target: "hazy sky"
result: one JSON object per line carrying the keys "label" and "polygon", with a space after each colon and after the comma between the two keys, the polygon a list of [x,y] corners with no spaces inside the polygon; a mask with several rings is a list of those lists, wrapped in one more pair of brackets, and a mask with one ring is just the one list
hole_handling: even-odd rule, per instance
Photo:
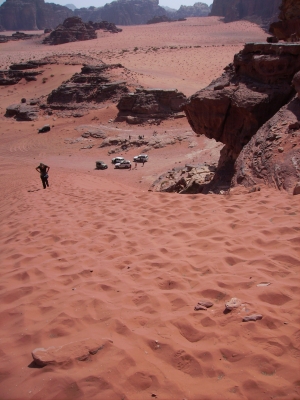
{"label": "hazy sky", "polygon": [[[62,5],[70,4],[74,4],[77,8],[86,7],[92,6],[99,7],[111,2],[111,0],[46,0],[46,2],[50,2]],[[162,6],[167,6],[171,8],[177,9],[182,5],[194,5],[197,1],[198,3],[200,1],[199,0],[159,0],[159,5]],[[208,4],[208,5],[212,4],[213,0],[200,0],[201,3],[202,2]],[[0,5],[2,1],[0,0]]]}

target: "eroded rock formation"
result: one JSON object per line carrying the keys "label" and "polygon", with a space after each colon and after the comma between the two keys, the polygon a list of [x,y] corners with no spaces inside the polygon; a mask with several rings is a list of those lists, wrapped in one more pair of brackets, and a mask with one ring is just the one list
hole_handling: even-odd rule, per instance
{"label": "eroded rock formation", "polygon": [[198,134],[203,134],[225,144],[221,154],[217,172],[211,186],[221,187],[225,189],[230,187],[234,171],[234,164],[243,148],[257,132],[259,128],[271,118],[283,106],[294,96],[295,91],[291,84],[294,74],[300,70],[300,44],[260,44],[247,44],[243,50],[235,56],[233,64],[229,65],[222,76],[218,79],[212,82],[209,86],[190,97],[187,103],[183,108],[194,131]]}
{"label": "eroded rock formation", "polygon": [[95,39],[98,37],[96,33],[95,28],[88,23],[84,23],[79,17],[70,17],[65,20],[62,25],[58,25],[56,29],[52,31],[48,37],[44,39],[43,44],[57,45],[65,43]]}
{"label": "eroded rock formation", "polygon": [[52,3],[47,3],[43,0],[6,0],[0,7],[0,24],[7,30],[43,30],[46,28],[54,28],[61,23],[67,18],[73,15],[73,12],[69,8]]}
{"label": "eroded rock formation", "polygon": [[270,23],[277,20],[278,13],[281,0],[235,0],[214,0],[212,7],[211,14],[209,15],[215,16],[219,16],[224,17],[225,22],[230,22],[243,19],[246,19],[256,23],[267,29],[268,29]]}
{"label": "eroded rock formation", "polygon": [[181,112],[183,103],[186,101],[185,95],[175,89],[164,90],[162,89],[142,89],[138,88],[135,93],[129,93],[122,96],[117,106],[119,110],[118,118],[119,120],[124,119],[130,123],[141,123],[146,120],[153,119],[165,119],[171,117],[178,117],[183,116]]}
{"label": "eroded rock formation", "polygon": [[126,85],[126,81],[114,80],[113,74],[116,69],[123,69],[122,64],[117,64],[111,65],[103,64],[98,66],[88,65],[83,65],[81,73],[76,74],[69,80],[65,82],[59,87],[51,92],[47,99],[47,106],[53,109],[63,110],[64,109],[81,109],[85,107],[90,108],[109,99],[116,102],[120,99],[121,95],[129,91]]}
{"label": "eroded rock formation", "polygon": [[277,39],[291,42],[295,42],[300,41],[300,0],[282,0],[282,6],[280,7],[281,11],[279,15],[280,21],[272,23],[270,27],[270,31]]}
{"label": "eroded rock formation", "polygon": [[46,64],[46,62],[38,61],[30,61],[28,62],[20,63],[16,64],[12,64],[9,68],[9,70],[0,70],[0,86],[7,85],[12,85],[17,83],[23,78],[28,81],[36,80],[36,76],[41,74],[44,72],[41,70],[35,70],[39,67]]}

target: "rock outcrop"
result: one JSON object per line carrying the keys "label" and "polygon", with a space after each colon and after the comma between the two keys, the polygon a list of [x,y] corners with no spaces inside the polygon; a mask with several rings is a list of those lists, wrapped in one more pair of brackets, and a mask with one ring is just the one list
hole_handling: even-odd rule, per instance
{"label": "rock outcrop", "polygon": [[276,21],[279,10],[279,7],[281,3],[281,0],[263,0],[265,1],[257,0],[214,0],[211,11],[210,15],[215,16],[219,16],[224,17],[225,22],[230,22],[243,19],[246,19],[259,24],[264,28],[268,29],[271,22]]}
{"label": "rock outcrop", "polygon": [[29,104],[24,103],[16,104],[11,105],[7,107],[5,116],[10,118],[13,117],[17,120],[20,121],[33,121],[37,119],[39,113],[39,109],[38,105],[30,103],[29,101]]}
{"label": "rock outcrop", "polygon": [[182,110],[182,106],[186,100],[185,95],[175,89],[164,90],[162,89],[137,89],[135,93],[129,93],[122,96],[117,106],[119,110],[118,120],[125,120],[130,123],[141,123],[146,120],[153,119],[165,119],[171,117],[179,117],[183,116]]}
{"label": "rock outcrop", "polygon": [[113,33],[117,33],[122,32],[122,29],[115,27],[117,26],[113,23],[106,21],[95,22],[89,21],[89,24],[96,30],[103,30],[108,31]]}
{"label": "rock outcrop", "polygon": [[0,24],[7,30],[43,30],[46,28],[54,28],[61,23],[67,18],[73,15],[73,11],[66,7],[51,3],[47,3],[43,0],[6,0],[0,7]]}
{"label": "rock outcrop", "polygon": [[295,42],[300,41],[300,0],[282,0],[282,6],[280,7],[281,11],[279,15],[280,21],[272,23],[270,27],[270,31],[277,39],[291,42]]}
{"label": "rock outcrop", "polygon": [[116,64],[110,65],[105,64],[97,66],[85,65],[83,66],[81,72],[76,74],[69,80],[65,82],[59,87],[51,92],[47,99],[47,105],[44,106],[52,109],[63,110],[67,109],[72,110],[87,108],[97,108],[97,104],[101,103],[109,99],[110,100],[116,102],[120,99],[121,95],[129,91],[125,81],[118,80],[114,80],[113,73],[115,69],[123,69],[122,64]]}
{"label": "rock outcrop", "polygon": [[104,20],[112,22],[118,25],[135,25],[144,24],[155,16],[165,15],[166,13],[165,9],[159,6],[159,0],[141,0],[137,1],[133,0],[118,0],[106,4],[102,7],[97,8],[93,7],[77,9],[74,11],[75,15],[79,16],[85,21],[93,20],[94,21],[99,21]]}
{"label": "rock outcrop", "polygon": [[202,193],[209,183],[213,178],[215,174],[216,167],[207,165],[187,165],[184,167],[174,168],[166,173],[162,175],[153,183],[149,189],[149,191],[162,192],[168,192],[184,194],[195,194]]}
{"label": "rock outcrop", "polygon": [[[209,86],[190,97],[187,104],[182,107],[186,113],[190,125],[197,134],[203,134],[225,144],[221,154],[217,172],[212,183],[211,187],[229,188],[234,172],[234,164],[243,148],[257,132],[259,128],[278,112],[294,95],[295,91],[291,84],[294,74],[300,70],[300,44],[266,44],[260,43],[256,44],[247,44],[243,50],[235,56],[233,64],[226,67],[224,74],[218,79],[212,82]],[[242,178],[236,178],[235,182],[240,183]],[[237,176],[242,176],[237,172]]]}
{"label": "rock outcrop", "polygon": [[28,62],[20,63],[16,64],[12,64],[9,68],[9,70],[0,70],[0,86],[8,85],[12,85],[17,83],[23,78],[28,81],[36,80],[36,76],[42,74],[44,70],[35,70],[39,67],[46,64],[41,61],[30,61]]}
{"label": "rock outcrop", "polygon": [[62,25],[58,25],[56,29],[52,31],[48,37],[44,39],[43,44],[57,45],[65,43],[95,39],[97,38],[96,32],[93,26],[88,23],[84,23],[79,17],[70,17],[65,20]]}
{"label": "rock outcrop", "polygon": [[0,35],[0,43],[5,43],[9,41],[15,41],[22,40],[26,40],[40,37],[40,35],[28,34],[26,34],[22,32],[17,31],[17,32],[11,35]]}

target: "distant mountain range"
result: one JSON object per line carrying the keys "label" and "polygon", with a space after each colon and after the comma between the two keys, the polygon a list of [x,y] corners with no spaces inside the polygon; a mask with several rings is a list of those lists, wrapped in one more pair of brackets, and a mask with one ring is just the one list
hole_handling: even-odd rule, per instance
{"label": "distant mountain range", "polygon": [[5,30],[42,30],[46,28],[52,29],[63,22],[65,18],[72,16],[78,16],[85,22],[91,21],[96,22],[105,20],[120,25],[135,25],[144,24],[155,16],[170,15],[172,19],[193,16],[207,16],[210,11],[209,5],[202,3],[195,3],[194,7],[181,6],[179,10],[169,11],[159,5],[159,0],[119,0],[108,3],[101,7],[93,7],[77,9],[74,5],[70,4],[63,6],[52,3],[47,3],[43,0],[6,0],[0,7],[0,29]]}
{"label": "distant mountain range", "polygon": [[54,29],[67,18],[73,16],[78,16],[85,22],[91,21],[98,22],[105,20],[113,23],[117,25],[134,25],[145,24],[153,18],[165,15],[171,19],[175,19],[213,15],[224,17],[225,22],[235,21],[241,19],[247,19],[266,27],[271,22],[276,20],[279,13],[278,8],[282,0],[215,0],[210,8],[206,3],[197,2],[192,6],[182,6],[177,10],[167,7],[163,7],[159,6],[159,0],[117,0],[106,4],[102,7],[93,7],[77,9],[73,4],[68,4],[64,6],[52,3],[47,3],[43,0],[6,0],[0,7],[0,30],[42,30],[47,28]]}

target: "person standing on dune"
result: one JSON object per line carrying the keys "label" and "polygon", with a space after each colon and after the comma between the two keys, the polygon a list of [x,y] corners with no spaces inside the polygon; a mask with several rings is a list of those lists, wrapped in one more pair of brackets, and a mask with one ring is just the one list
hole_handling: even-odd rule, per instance
{"label": "person standing on dune", "polygon": [[35,169],[40,173],[40,177],[42,181],[43,187],[45,189],[47,188],[45,187],[49,187],[48,178],[48,172],[50,168],[50,167],[42,163],[40,163],[40,165]]}

